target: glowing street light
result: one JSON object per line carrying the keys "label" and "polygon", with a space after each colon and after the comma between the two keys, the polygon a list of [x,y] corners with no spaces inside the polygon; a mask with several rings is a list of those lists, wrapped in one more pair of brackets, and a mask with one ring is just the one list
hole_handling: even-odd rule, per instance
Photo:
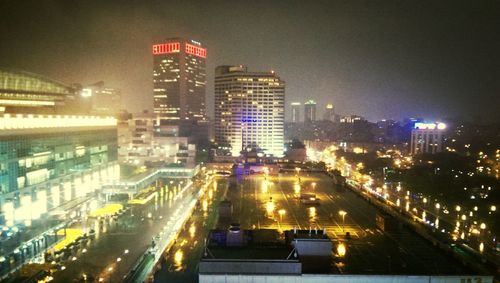
{"label": "glowing street light", "polygon": [[294,193],[297,195],[299,195],[301,190],[300,185],[297,181],[295,184],[294,182]]}
{"label": "glowing street light", "polygon": [[495,210],[496,212],[496,207],[497,206],[493,205],[490,207],[490,211],[494,212]]}
{"label": "glowing street light", "polygon": [[204,212],[207,212],[208,208],[208,203],[206,199],[204,199],[202,203],[202,208]]}
{"label": "glowing street light", "polygon": [[345,221],[345,215],[348,213],[342,210],[341,211],[340,209],[339,214],[342,218],[343,222],[342,229],[342,231],[344,231]]}
{"label": "glowing street light", "polygon": [[178,249],[174,255],[174,261],[175,265],[179,266],[182,265],[183,257],[183,251],[179,249],[179,251]]}
{"label": "glowing street light", "polygon": [[455,209],[457,213],[457,219],[460,219],[460,213],[459,212],[461,211],[461,207],[458,205],[456,205]]}
{"label": "glowing street light", "polygon": [[286,213],[285,209],[281,209],[278,211],[280,218],[281,220]]}
{"label": "glowing street light", "polygon": [[344,257],[346,253],[346,248],[344,243],[339,243],[337,247],[337,253],[339,257]]}
{"label": "glowing street light", "polygon": [[274,204],[272,200],[270,200],[266,205],[266,212],[270,215],[272,214],[275,208]]}
{"label": "glowing street light", "polygon": [[312,185],[313,190],[314,190],[316,186],[316,182],[313,182]]}

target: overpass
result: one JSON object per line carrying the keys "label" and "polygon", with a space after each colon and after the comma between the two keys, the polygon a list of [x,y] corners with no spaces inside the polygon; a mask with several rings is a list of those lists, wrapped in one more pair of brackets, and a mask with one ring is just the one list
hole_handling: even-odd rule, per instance
{"label": "overpass", "polygon": [[191,178],[197,175],[200,169],[200,165],[196,165],[196,166],[192,168],[176,167],[164,167],[152,169],[140,174],[126,180],[115,180],[107,182],[102,185],[101,193],[107,194],[122,193],[133,194],[137,193],[140,189],[144,188],[154,183],[158,180],[167,178],[172,179],[184,179]]}

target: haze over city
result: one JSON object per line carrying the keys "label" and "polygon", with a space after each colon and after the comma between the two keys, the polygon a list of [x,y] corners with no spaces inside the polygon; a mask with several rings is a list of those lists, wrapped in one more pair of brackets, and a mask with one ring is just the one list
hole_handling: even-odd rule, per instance
{"label": "haze over city", "polygon": [[500,224],[498,214],[500,191],[500,1],[329,0],[208,1],[0,0],[0,282],[161,283],[267,282],[282,283],[364,283],[368,282],[429,283],[500,282]]}
{"label": "haze over city", "polygon": [[160,42],[165,38],[181,34],[200,41],[207,47],[207,98],[209,115],[213,117],[213,69],[222,64],[244,64],[255,70],[276,70],[287,85],[286,105],[293,101],[317,100],[319,106],[333,102],[337,112],[344,114],[362,114],[370,120],[383,119],[399,119],[416,116],[428,119],[461,118],[494,122],[500,117],[495,105],[500,104],[500,60],[497,53],[500,48],[500,6],[498,1],[254,1],[144,1],[140,2],[126,1],[1,1],[0,6],[0,31],[2,38],[0,49],[0,66],[28,70],[68,83],[90,84],[102,80],[108,84],[121,89],[125,108],[132,112],[153,108],[148,98],[152,92],[151,69],[152,65],[151,42]]}

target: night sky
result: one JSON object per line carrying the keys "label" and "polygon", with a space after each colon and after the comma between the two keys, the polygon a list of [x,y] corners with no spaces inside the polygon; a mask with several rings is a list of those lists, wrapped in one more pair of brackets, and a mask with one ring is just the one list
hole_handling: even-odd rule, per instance
{"label": "night sky", "polygon": [[213,78],[215,66],[223,64],[247,64],[250,70],[275,70],[286,83],[286,104],[311,98],[317,100],[320,116],[326,103],[332,102],[339,114],[362,114],[371,120],[387,118],[422,117],[430,120],[452,117],[500,122],[500,1],[353,1],[234,1],[70,1],[45,1],[0,0],[0,68],[14,68],[41,74],[66,83],[89,84],[103,80],[109,87],[121,88],[125,107],[132,112],[152,107],[152,65],[151,44],[164,38],[182,36],[200,41],[208,48],[207,71],[207,90],[208,112],[213,113]]}

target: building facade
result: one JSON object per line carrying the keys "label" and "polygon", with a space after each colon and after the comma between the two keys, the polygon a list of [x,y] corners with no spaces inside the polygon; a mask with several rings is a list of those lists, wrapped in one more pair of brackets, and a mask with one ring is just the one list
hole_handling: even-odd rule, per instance
{"label": "building facade", "polygon": [[323,119],[323,120],[335,122],[335,112],[333,104],[330,104],[330,103],[326,105],[324,114]]}
{"label": "building facade", "polygon": [[248,72],[246,66],[220,66],[216,68],[215,81],[215,108],[214,131],[216,144],[230,146],[232,156],[239,156],[242,150],[258,150],[270,156],[282,157],[284,148],[284,112],[285,84],[275,72]]}
{"label": "building facade", "polygon": [[23,223],[27,225],[33,220],[39,219],[43,214],[64,204],[69,201],[86,195],[98,189],[101,183],[119,177],[119,169],[117,163],[117,144],[116,119],[112,118],[86,116],[1,114],[0,122],[0,222],[8,226],[18,223]]}
{"label": "building facade", "polygon": [[304,122],[308,123],[316,121],[316,103],[314,100],[310,100],[304,103]]}
{"label": "building facade", "polygon": [[353,123],[366,121],[367,120],[363,117],[358,115],[349,115],[345,116],[344,115],[341,119],[340,117],[340,123]]}
{"label": "building facade", "polygon": [[188,143],[188,138],[179,136],[179,125],[163,125],[161,119],[152,115],[138,115],[118,125],[118,142],[119,146],[118,153],[120,163],[130,164],[136,166],[160,164],[180,164],[190,167],[194,166],[196,150],[195,145]]}
{"label": "building facade", "polygon": [[84,87],[81,92],[82,96],[90,100],[89,110],[91,114],[100,115],[115,115],[119,113],[122,109],[122,103],[121,94],[120,90],[115,88],[105,87],[103,82],[100,82],[93,85]]}
{"label": "building facade", "polygon": [[299,102],[292,102],[291,105],[291,120],[289,120],[293,123],[299,123],[300,121],[300,111],[301,103]]}
{"label": "building facade", "polygon": [[153,60],[153,101],[154,113],[159,115],[166,119],[173,120],[189,120],[202,121],[206,120],[205,94],[206,90],[206,79],[205,62],[207,54],[207,50],[197,41],[178,38],[172,38],[152,46]]}
{"label": "building facade", "polygon": [[442,152],[443,148],[444,134],[446,127],[445,123],[422,123],[418,122],[420,123],[415,123],[414,129],[412,129],[411,136],[411,155],[424,154],[432,154]]}

